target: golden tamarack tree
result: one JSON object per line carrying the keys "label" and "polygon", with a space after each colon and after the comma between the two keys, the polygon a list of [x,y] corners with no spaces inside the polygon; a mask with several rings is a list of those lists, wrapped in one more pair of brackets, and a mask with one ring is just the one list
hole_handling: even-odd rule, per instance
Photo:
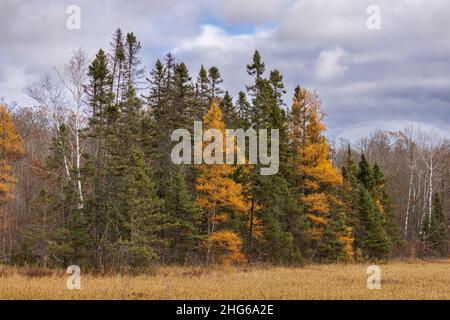
{"label": "golden tamarack tree", "polygon": [[13,188],[16,182],[16,180],[12,174],[12,162],[22,157],[25,153],[22,140],[18,133],[17,133],[10,113],[4,105],[0,104],[0,216],[2,220],[1,222],[0,229],[3,240],[2,239],[3,247],[3,253],[5,249],[6,237],[5,231],[7,227],[8,223],[6,212],[2,209],[2,205],[9,201],[14,200]]}
{"label": "golden tamarack tree", "polygon": [[[309,220],[311,237],[313,243],[314,255],[319,248],[330,251],[333,246],[325,242],[333,242],[338,248],[336,254],[348,260],[352,258],[352,230],[345,226],[345,214],[342,202],[339,197],[339,191],[342,187],[343,181],[341,174],[334,166],[329,156],[329,147],[323,134],[325,127],[323,123],[323,114],[320,109],[320,105],[317,95],[297,86],[290,116],[290,137],[293,147],[293,164],[298,177],[298,181],[300,189],[300,201],[304,208],[304,212]],[[331,234],[335,240],[329,240]]]}
{"label": "golden tamarack tree", "polygon": [[22,139],[16,131],[12,118],[6,107],[6,106],[0,104],[0,204],[14,199],[13,191],[13,187],[16,181],[11,173],[12,169],[11,162],[17,160],[23,156],[25,152],[23,146]]}
{"label": "golden tamarack tree", "polygon": [[[244,256],[240,253],[241,247],[241,241],[238,235],[232,231],[227,230],[222,227],[229,219],[231,213],[245,214],[249,209],[249,205],[244,198],[242,185],[234,181],[231,176],[235,171],[235,167],[227,164],[202,164],[198,165],[199,175],[197,179],[196,189],[198,193],[196,201],[199,206],[202,207],[206,215],[208,240],[206,244],[207,250],[208,260],[214,259],[227,263],[239,262],[244,260]],[[226,129],[222,117],[221,111],[216,100],[213,99],[209,110],[203,119],[203,130],[214,129],[220,131],[224,137]],[[227,151],[225,141],[223,141],[223,146],[218,145],[217,150],[213,148],[210,154],[214,158],[220,147],[224,155]],[[204,146],[204,151],[214,143],[213,140],[210,145]]]}

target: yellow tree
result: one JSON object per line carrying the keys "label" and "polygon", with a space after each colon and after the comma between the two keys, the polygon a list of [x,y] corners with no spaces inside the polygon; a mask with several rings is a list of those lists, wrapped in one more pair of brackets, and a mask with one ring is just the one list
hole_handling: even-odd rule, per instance
{"label": "yellow tree", "polygon": [[293,151],[293,164],[297,173],[300,190],[300,200],[311,226],[311,238],[316,244],[315,249],[316,251],[323,237],[334,237],[335,241],[339,242],[340,250],[347,260],[352,254],[351,250],[352,246],[351,230],[345,227],[345,214],[342,209],[342,204],[338,196],[338,191],[343,182],[342,176],[334,166],[329,156],[329,147],[323,133],[325,129],[319,101],[317,95],[297,86],[290,115],[290,139]]}
{"label": "yellow tree", "polygon": [[[231,231],[223,230],[217,230],[218,226],[229,219],[231,213],[235,213],[242,214],[248,211],[249,205],[243,196],[244,191],[242,185],[234,181],[231,176],[235,173],[235,167],[224,163],[224,156],[228,152],[225,139],[226,135],[226,130],[220,109],[216,100],[213,100],[210,108],[203,120],[203,130],[207,133],[214,129],[216,134],[211,139],[211,143],[202,148],[204,157],[223,159],[214,163],[203,163],[198,165],[199,175],[196,182],[196,190],[198,191],[197,202],[205,211],[207,220],[208,244],[208,258],[209,260],[213,247],[212,242],[226,244],[227,249],[225,250],[227,258],[223,257],[220,260],[231,262],[233,256],[237,257],[236,261],[241,261],[240,246],[236,244],[236,239],[239,239],[238,235]],[[234,251],[238,250],[239,252],[230,253],[230,249]]]}
{"label": "yellow tree", "polygon": [[15,183],[15,179],[12,175],[12,169],[11,162],[17,160],[23,156],[25,152],[23,148],[23,142],[16,130],[10,114],[5,106],[0,104],[0,204],[14,199],[13,192],[13,187]]}
{"label": "yellow tree", "polygon": [[[11,163],[24,155],[24,152],[22,140],[18,133],[17,133],[11,116],[5,105],[0,104],[0,207],[5,203],[14,199],[13,188],[16,182],[12,174],[12,167]],[[7,219],[5,211],[1,210],[2,223],[3,251],[4,252],[6,245],[6,235],[4,231],[7,227]]]}

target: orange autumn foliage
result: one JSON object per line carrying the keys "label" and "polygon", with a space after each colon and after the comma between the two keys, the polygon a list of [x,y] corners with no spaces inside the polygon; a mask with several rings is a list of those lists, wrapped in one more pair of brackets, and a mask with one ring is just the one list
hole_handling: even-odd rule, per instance
{"label": "orange autumn foliage", "polygon": [[[228,233],[223,234],[216,232],[217,226],[228,220],[230,212],[243,214],[248,212],[250,206],[243,195],[244,191],[242,185],[234,181],[231,176],[235,171],[235,167],[227,164],[202,164],[197,166],[199,171],[199,175],[196,181],[196,189],[198,193],[196,200],[197,204],[204,209],[207,217],[208,232],[209,240],[215,234],[216,237],[230,234]],[[213,100],[210,108],[203,120],[203,126],[204,130],[213,129],[218,129],[225,137],[226,129],[222,117],[221,111],[216,100]],[[224,155],[227,151],[226,144],[224,140],[223,145]],[[212,248],[208,248],[208,256],[211,252]],[[209,245],[213,245],[212,241],[208,241]],[[228,259],[234,260],[233,256]],[[221,260],[228,260],[225,257]],[[231,247],[237,248],[235,245]]]}
{"label": "orange autumn foliage", "polygon": [[207,240],[207,244],[211,251],[214,261],[225,265],[229,265],[239,263],[246,262],[246,258],[242,253],[242,242],[238,235],[235,232],[227,230],[223,230],[221,231],[217,231],[211,234]]}
{"label": "orange autumn foliage", "polygon": [[[325,127],[322,121],[323,117],[320,111],[320,103],[317,96],[305,89],[298,87],[293,102],[292,111],[290,117],[289,133],[294,155],[293,160],[293,165],[298,175],[301,193],[301,202],[304,206],[305,213],[311,224],[311,238],[316,241],[320,239],[330,222],[330,213],[332,209],[338,208],[343,205],[336,195],[336,189],[342,186],[343,179],[339,171],[334,167],[329,155],[329,147],[323,134]],[[348,231],[344,234],[339,234],[338,237],[345,247],[345,255],[351,258],[353,239]]]}
{"label": "orange autumn foliage", "polygon": [[0,104],[0,203],[10,201],[14,199],[13,188],[16,182],[12,174],[12,167],[11,162],[15,161],[22,157],[25,153],[23,146],[23,142],[20,136],[16,131],[12,118],[6,107]]}

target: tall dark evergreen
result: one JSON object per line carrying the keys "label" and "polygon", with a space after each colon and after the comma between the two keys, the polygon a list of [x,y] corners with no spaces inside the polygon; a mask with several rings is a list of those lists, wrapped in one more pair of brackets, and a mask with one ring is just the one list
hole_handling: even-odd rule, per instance
{"label": "tall dark evergreen", "polygon": [[137,267],[147,266],[161,255],[167,244],[161,236],[168,222],[168,218],[163,209],[163,203],[156,193],[156,187],[152,178],[152,173],[146,162],[143,154],[139,147],[135,146],[131,148],[126,165],[121,173],[124,177],[125,181],[116,191],[117,200],[116,203],[117,207],[115,212],[118,216],[116,222],[116,227],[119,231],[117,235],[116,255],[114,257],[116,265]]}
{"label": "tall dark evergreen", "polygon": [[195,257],[200,251],[200,245],[205,236],[204,229],[202,225],[202,214],[200,209],[195,203],[188,189],[185,176],[185,166],[178,167],[174,182],[170,188],[170,194],[166,202],[165,209],[169,216],[169,222],[167,230],[164,232],[169,243],[169,252],[167,257],[167,261],[181,263],[195,262]]}
{"label": "tall dark evergreen", "polygon": [[222,112],[223,119],[227,128],[241,128],[239,119],[238,114],[234,105],[233,100],[230,94],[226,91],[223,97],[220,101],[220,102],[219,106]]}
{"label": "tall dark evergreen", "polygon": [[[449,228],[447,219],[444,214],[443,211],[441,199],[438,193],[436,193],[433,198],[433,202],[432,215],[429,219],[429,227],[427,228],[426,241],[431,246],[431,250],[436,254],[436,253],[440,256],[445,255],[448,249],[448,240]],[[427,220],[425,224],[428,222]]]}
{"label": "tall dark evergreen", "polygon": [[390,258],[392,248],[390,240],[384,228],[383,220],[381,215],[374,200],[366,188],[361,187],[359,191],[359,199],[360,223],[357,227],[357,236],[356,240],[358,247],[362,249],[363,256],[375,260],[385,260]]}
{"label": "tall dark evergreen", "polygon": [[382,173],[378,165],[371,166],[366,158],[363,154],[359,163],[357,176],[359,184],[359,223],[355,228],[356,239],[355,240],[357,247],[362,250],[363,255],[371,259],[386,260],[392,255],[392,240],[389,236],[387,228],[387,220],[386,213],[388,213],[383,206],[383,200],[379,196],[380,189],[384,195],[384,193]]}
{"label": "tall dark evergreen", "polygon": [[223,82],[223,80],[219,70],[215,65],[208,70],[208,78],[209,92],[209,96],[211,100],[215,98],[220,98],[220,97],[223,92],[223,91],[220,86]]}
{"label": "tall dark evergreen", "polygon": [[195,98],[196,102],[195,106],[196,110],[195,115],[195,120],[200,121],[207,112],[210,104],[210,98],[209,89],[210,81],[208,77],[208,73],[204,66],[202,65],[199,72],[196,80],[195,89]]}

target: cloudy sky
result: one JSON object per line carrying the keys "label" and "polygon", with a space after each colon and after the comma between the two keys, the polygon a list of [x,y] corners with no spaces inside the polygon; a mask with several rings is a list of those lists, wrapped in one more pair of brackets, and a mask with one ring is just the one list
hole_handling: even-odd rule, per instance
{"label": "cloudy sky", "polygon": [[[363,136],[376,129],[398,130],[410,123],[450,138],[450,0],[221,0],[112,0],[108,1],[76,0],[65,1],[57,0],[0,0],[0,97],[26,105],[31,103],[23,93],[23,87],[65,63],[75,48],[81,47],[92,57],[100,47],[107,48],[111,34],[117,27],[134,32],[142,43],[142,59],[148,72],[157,58],[161,58],[169,51],[173,52],[178,61],[186,62],[194,76],[203,62],[206,66],[217,65],[222,72],[225,87],[235,94],[251,81],[244,69],[256,48],[260,50],[268,69],[277,68],[283,73],[288,91],[285,100],[289,105],[295,84],[301,84],[320,93],[324,108],[328,115],[327,124],[331,134],[353,139]],[[66,27],[67,9],[71,5],[77,5],[81,10],[81,30],[70,30]],[[381,29],[369,30],[366,23],[369,16],[366,11],[370,5],[377,5],[381,10]]]}

